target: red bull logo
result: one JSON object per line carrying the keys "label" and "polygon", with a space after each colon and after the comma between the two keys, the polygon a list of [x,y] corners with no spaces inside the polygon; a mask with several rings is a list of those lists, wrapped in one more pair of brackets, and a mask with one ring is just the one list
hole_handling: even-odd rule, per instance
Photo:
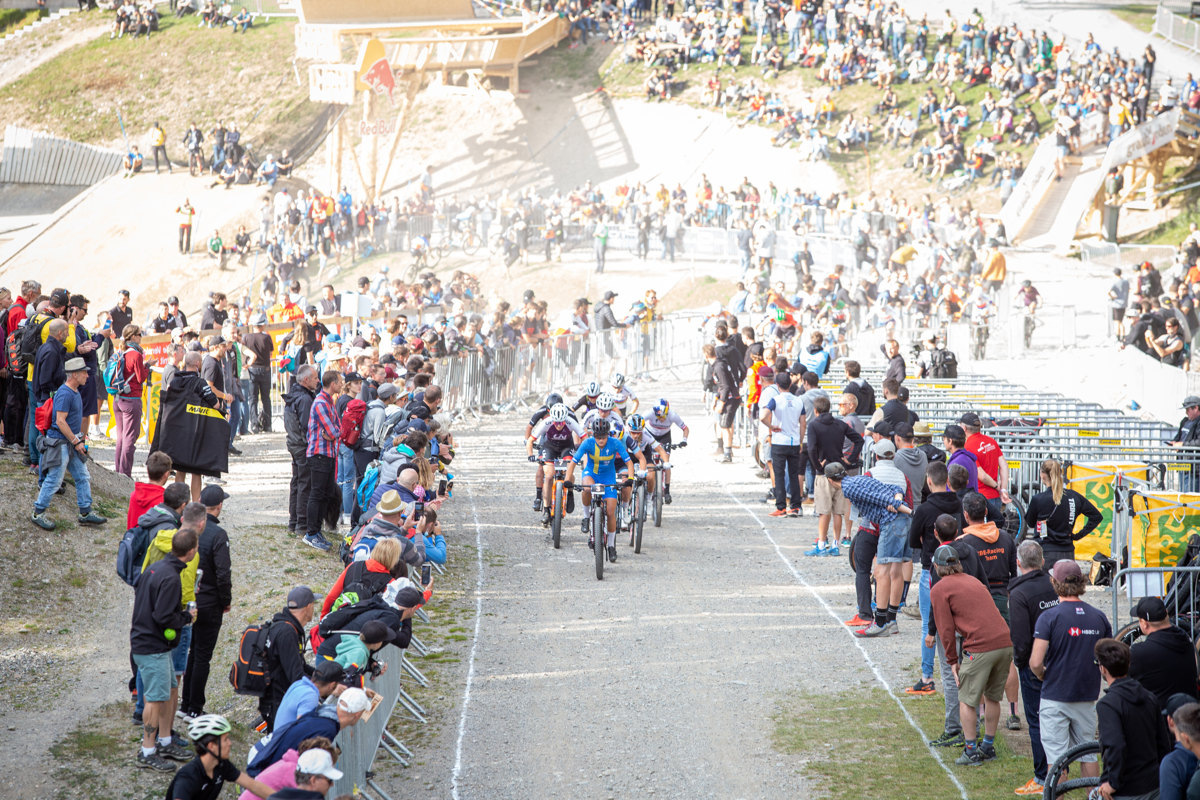
{"label": "red bull logo", "polygon": [[356,89],[362,91],[372,91],[380,95],[387,94],[390,103],[393,102],[393,94],[395,87],[395,76],[386,57],[383,45],[377,40],[373,38],[365,43],[360,54],[356,85]]}

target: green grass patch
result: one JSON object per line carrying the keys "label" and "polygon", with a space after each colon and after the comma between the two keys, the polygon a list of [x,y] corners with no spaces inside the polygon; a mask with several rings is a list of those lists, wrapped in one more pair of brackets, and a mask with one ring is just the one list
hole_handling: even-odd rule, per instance
{"label": "green grass patch", "polygon": [[0,9],[0,36],[5,36],[14,32],[27,25],[31,24],[41,17],[47,16],[48,12],[44,9]]}
{"label": "green grass patch", "polygon": [[1150,4],[1131,4],[1114,7],[1106,9],[1120,19],[1145,33],[1152,33],[1156,7]]}
{"label": "green grass patch", "polygon": [[1190,223],[1200,224],[1200,187],[1194,187],[1173,197],[1171,203],[1172,209],[1177,212],[1169,219],[1132,237],[1128,242],[1134,244],[1177,246],[1188,235]]}
{"label": "green grass patch", "polygon": [[726,303],[736,290],[736,282],[728,280],[719,280],[709,275],[703,275],[692,278],[680,280],[660,297],[660,306],[665,309],[676,310],[706,307],[715,302]]}
{"label": "green grass patch", "polygon": [[[865,797],[904,798],[908,800],[942,800],[958,796],[958,790],[887,692],[879,688],[831,695],[809,694],[786,698],[775,718],[774,745],[781,752],[798,755],[804,759],[803,770],[830,800],[858,800]],[[952,763],[961,751],[954,748],[939,753],[973,800],[1011,798],[1013,789],[1032,777],[1032,759],[1013,750],[1029,743],[1026,732],[1010,732],[1011,741],[998,734],[996,742],[998,758],[977,767],[959,767]],[[943,703],[941,695],[908,699],[902,701],[930,739],[942,731]]]}
{"label": "green grass patch", "polygon": [[321,107],[307,100],[307,85],[298,85],[291,61],[294,52],[292,23],[279,19],[262,22],[244,34],[198,27],[194,15],[181,20],[168,13],[161,18],[159,31],[149,38],[112,40],[105,35],[63,53],[0,90],[0,122],[39,127],[78,141],[106,144],[120,143],[122,119],[128,139],[148,152],[148,133],[154,121],[161,121],[167,133],[167,153],[177,160],[184,158],[182,136],[193,119],[207,133],[219,118],[238,125],[246,142],[260,155],[286,144],[311,125]]}

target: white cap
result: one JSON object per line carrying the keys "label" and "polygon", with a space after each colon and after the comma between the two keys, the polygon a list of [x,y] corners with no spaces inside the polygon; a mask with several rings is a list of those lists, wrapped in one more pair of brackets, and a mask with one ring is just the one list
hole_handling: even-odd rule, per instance
{"label": "white cap", "polygon": [[349,713],[355,713],[366,711],[370,706],[370,702],[365,692],[361,688],[352,687],[343,691],[338,702],[338,708]]}
{"label": "white cap", "polygon": [[314,748],[301,753],[297,761],[297,771],[309,775],[321,775],[333,781],[340,780],[343,776],[342,772],[334,768],[332,759],[329,753],[321,748]]}

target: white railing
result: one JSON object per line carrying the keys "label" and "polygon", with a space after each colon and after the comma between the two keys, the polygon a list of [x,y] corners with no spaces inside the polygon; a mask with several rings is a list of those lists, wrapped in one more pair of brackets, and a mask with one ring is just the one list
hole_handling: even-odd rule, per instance
{"label": "white railing", "polygon": [[1195,51],[1200,52],[1200,24],[1168,10],[1160,3],[1156,10],[1153,28],[1154,33],[1179,46]]}

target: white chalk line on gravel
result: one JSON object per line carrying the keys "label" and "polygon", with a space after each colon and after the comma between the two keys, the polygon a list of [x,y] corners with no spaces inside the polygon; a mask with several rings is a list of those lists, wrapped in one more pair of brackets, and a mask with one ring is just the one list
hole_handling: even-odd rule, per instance
{"label": "white chalk line on gravel", "polygon": [[944,771],[958,790],[963,800],[969,800],[967,790],[943,759],[940,753],[928,743],[928,737],[898,697],[862,643],[842,621],[839,616],[817,590],[795,567],[785,554],[766,526],[754,511],[726,489],[729,497],[754,520],[773,547],[776,553],[799,584],[803,586],[822,607],[825,611],[850,638],[879,682],[901,711],[911,727],[918,733],[922,742]]}
{"label": "white chalk line on gravel", "polygon": [[475,621],[473,638],[468,660],[468,670],[463,695],[462,707],[458,728],[454,764],[451,778],[452,800],[459,800],[459,780],[462,769],[462,752],[472,685],[475,674],[475,660],[482,618],[483,583],[482,530],[473,494],[469,486],[464,486],[469,500],[476,534],[477,576],[475,592],[476,598]]}

